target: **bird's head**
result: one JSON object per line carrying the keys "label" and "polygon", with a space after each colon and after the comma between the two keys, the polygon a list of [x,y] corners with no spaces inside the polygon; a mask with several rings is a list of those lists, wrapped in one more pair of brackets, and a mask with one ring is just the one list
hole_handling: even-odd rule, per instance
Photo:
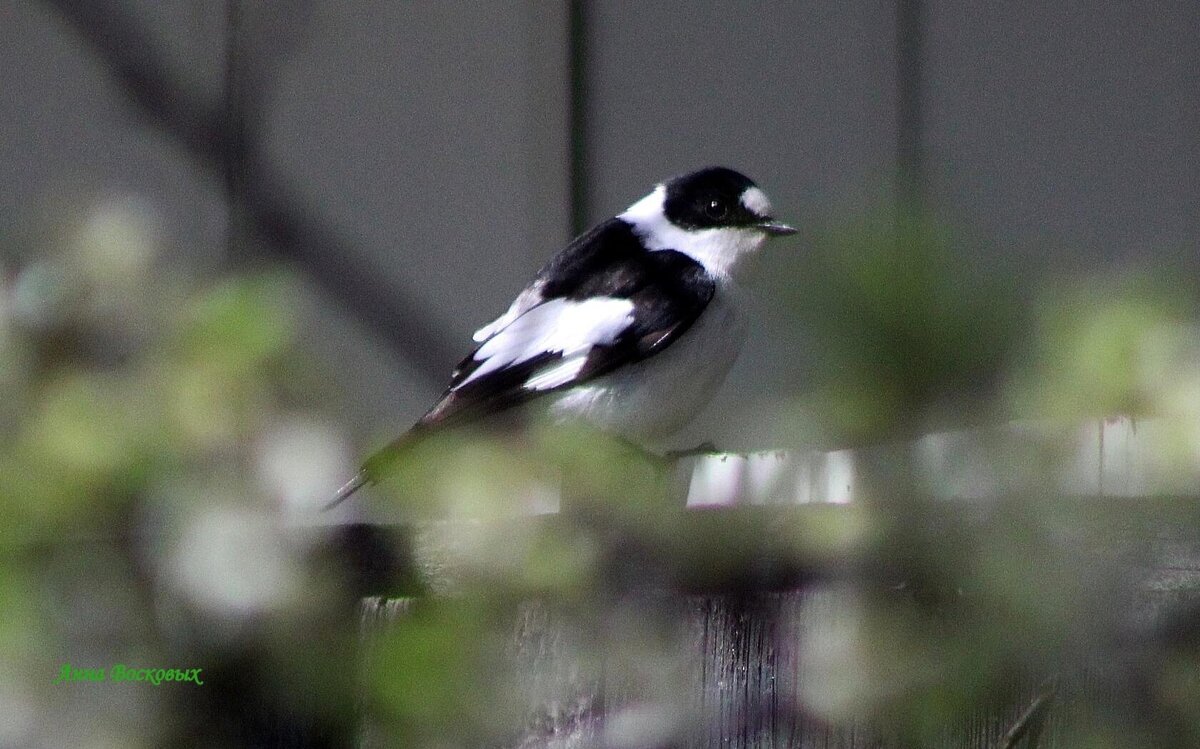
{"label": "bird's head", "polygon": [[760,248],[767,238],[794,234],[797,230],[775,219],[769,199],[754,182],[737,171],[721,167],[711,167],[673,178],[659,185],[648,195],[617,217],[629,223],[650,250],[674,250],[688,255],[702,264],[714,277],[727,278],[741,259]]}

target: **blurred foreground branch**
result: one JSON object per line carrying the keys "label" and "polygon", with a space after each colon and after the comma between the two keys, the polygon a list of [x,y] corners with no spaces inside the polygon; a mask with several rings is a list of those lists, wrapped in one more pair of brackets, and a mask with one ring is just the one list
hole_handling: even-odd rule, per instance
{"label": "blurred foreground branch", "polygon": [[[446,364],[457,359],[457,352],[446,347],[438,325],[418,304],[377,282],[378,273],[355,249],[350,241],[340,235],[270,165],[258,144],[249,139],[241,153],[243,160],[238,198],[248,226],[266,249],[278,257],[297,262],[320,287],[369,326],[433,383],[440,383]],[[224,183],[229,144],[240,140],[237,122],[223,102],[206,101],[172,75],[162,60],[153,53],[155,43],[121,3],[104,0],[47,0],[52,7],[105,66],[146,122],[179,143],[190,159],[213,180]]]}

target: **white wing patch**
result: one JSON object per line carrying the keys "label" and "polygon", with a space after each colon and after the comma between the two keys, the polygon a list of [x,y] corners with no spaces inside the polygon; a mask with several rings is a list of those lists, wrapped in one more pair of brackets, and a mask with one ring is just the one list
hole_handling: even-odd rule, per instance
{"label": "white wing patch", "polygon": [[[560,353],[564,358],[531,378],[526,387],[532,389],[548,389],[569,382],[582,368],[592,347],[611,343],[632,323],[634,305],[630,300],[607,297],[578,301],[554,299],[534,307],[517,316],[493,334],[473,355],[473,359],[483,363],[461,383],[455,386],[456,390],[490,373],[530,360],[544,353]],[[488,327],[494,327],[503,317]]]}
{"label": "white wing patch", "polygon": [[581,353],[560,362],[529,379],[524,386],[527,390],[548,390],[571,382],[579,373],[587,361],[587,353]]}
{"label": "white wing patch", "polygon": [[542,299],[541,291],[544,284],[541,280],[533,284],[520,293],[510,306],[507,311],[490,323],[477,330],[473,335],[473,341],[482,342],[507,326],[525,312],[538,304]]}

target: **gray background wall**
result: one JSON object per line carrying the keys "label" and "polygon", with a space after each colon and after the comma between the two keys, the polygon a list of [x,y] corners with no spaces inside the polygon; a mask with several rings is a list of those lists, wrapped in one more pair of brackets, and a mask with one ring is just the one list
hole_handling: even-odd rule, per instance
{"label": "gray background wall", "polygon": [[[423,311],[425,332],[450,339],[446,352],[407,351],[378,319],[368,325],[360,308],[316,278],[306,310],[305,344],[347,394],[338,407],[363,446],[411,423],[441,388],[431,362],[465,352],[471,331],[503,309],[536,268],[570,237],[573,210],[591,221],[618,211],[663,177],[713,162],[741,168],[767,188],[782,216],[807,225],[822,225],[893,199],[899,166],[912,167],[933,207],[1036,275],[1041,268],[1194,258],[1200,231],[1200,3],[995,3],[904,0],[832,3],[543,2],[475,3],[297,0],[283,2],[10,0],[0,5],[0,181],[0,228],[13,237],[60,207],[101,195],[136,193],[157,207],[171,249],[207,273],[242,264],[258,243],[226,210],[226,181],[132,104],[83,24],[129,22],[148,36],[131,57],[157,63],[190,95],[217,108],[234,104],[256,153],[309,217],[338,237],[323,268],[361,268],[378,289]],[[755,337],[717,404],[684,441],[707,437],[730,449],[763,444],[752,417],[782,392],[804,389],[805,344],[765,298]],[[769,275],[781,259],[766,255],[756,273]],[[795,241],[772,252],[801,252]]]}

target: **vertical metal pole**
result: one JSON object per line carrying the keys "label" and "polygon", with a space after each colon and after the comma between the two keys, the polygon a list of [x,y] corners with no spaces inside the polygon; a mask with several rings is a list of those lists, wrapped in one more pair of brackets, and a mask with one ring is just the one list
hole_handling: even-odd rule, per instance
{"label": "vertical metal pole", "polygon": [[922,96],[923,80],[923,0],[897,0],[897,15],[896,20],[898,108],[897,117],[897,202],[903,212],[920,210],[924,199],[923,126]]}
{"label": "vertical metal pole", "polygon": [[227,263],[238,264],[245,260],[244,244],[245,228],[244,201],[246,166],[246,130],[244,57],[242,53],[242,15],[241,0],[226,0],[226,24],[224,90],[224,116],[227,126],[224,130],[226,142],[218,145],[223,155],[223,166],[227,205],[228,224],[226,241]]}
{"label": "vertical metal pole", "polygon": [[570,0],[568,37],[570,74],[569,87],[569,158],[570,216],[572,237],[584,232],[588,225],[587,154],[587,89],[587,50],[586,37],[587,29],[586,0]]}

